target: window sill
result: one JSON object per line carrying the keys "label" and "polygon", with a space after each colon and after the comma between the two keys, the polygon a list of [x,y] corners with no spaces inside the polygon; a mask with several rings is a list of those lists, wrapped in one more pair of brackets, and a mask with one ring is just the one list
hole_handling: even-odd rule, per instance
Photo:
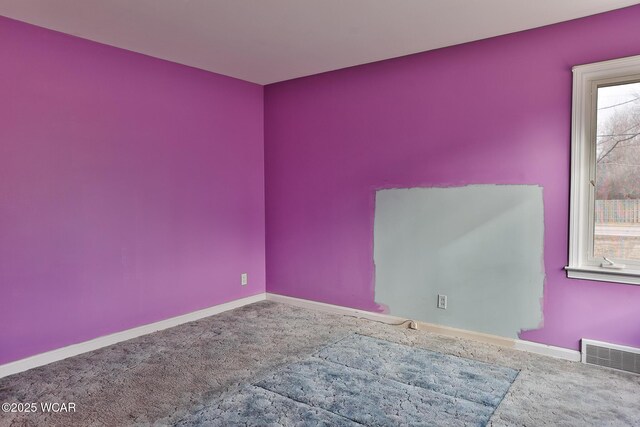
{"label": "window sill", "polygon": [[595,267],[580,267],[566,266],[565,269],[567,272],[567,277],[571,278],[610,282],[626,284],[640,285],[640,270],[634,270],[630,269],[618,270]]}

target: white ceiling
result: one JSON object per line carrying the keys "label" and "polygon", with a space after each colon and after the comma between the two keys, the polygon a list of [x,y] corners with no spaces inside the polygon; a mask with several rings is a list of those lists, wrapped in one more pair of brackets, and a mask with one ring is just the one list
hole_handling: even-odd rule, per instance
{"label": "white ceiling", "polygon": [[265,84],[400,56],[541,26],[632,5],[639,2],[624,0],[0,0],[0,15],[114,46],[261,84]]}

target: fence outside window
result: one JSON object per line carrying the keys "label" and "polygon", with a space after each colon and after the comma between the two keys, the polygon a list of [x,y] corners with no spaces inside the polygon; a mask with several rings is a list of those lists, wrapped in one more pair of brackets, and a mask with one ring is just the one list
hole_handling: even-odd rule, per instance
{"label": "fence outside window", "polygon": [[596,200],[595,207],[595,222],[598,224],[607,223],[640,224],[640,199],[627,199],[623,200]]}

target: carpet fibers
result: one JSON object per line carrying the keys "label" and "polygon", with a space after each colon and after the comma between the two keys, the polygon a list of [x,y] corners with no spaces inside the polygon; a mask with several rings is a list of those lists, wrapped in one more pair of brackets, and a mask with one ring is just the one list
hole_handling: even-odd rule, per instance
{"label": "carpet fibers", "polygon": [[[247,425],[258,417],[243,417],[242,414],[259,414],[267,425],[358,425],[355,421],[326,409],[329,401],[315,407],[255,385],[260,384],[276,389],[284,377],[274,375],[292,369],[309,369],[305,362],[315,360],[373,375],[377,378],[402,383],[396,390],[422,389],[464,402],[494,405],[502,395],[496,391],[499,382],[509,378],[500,367],[507,367],[519,373],[488,421],[490,427],[533,426],[640,426],[640,375],[551,358],[507,348],[343,316],[303,309],[269,301],[264,301],[144,336],[0,379],[0,402],[74,402],[77,409],[71,413],[38,412],[34,413],[0,412],[0,427],[47,426],[165,426],[192,420],[194,424],[208,419],[208,412],[226,413],[227,425]],[[429,364],[430,369],[416,368],[425,377],[415,376],[407,367]],[[465,377],[474,387],[456,387],[457,379]],[[491,371],[491,380],[478,380],[475,376]],[[458,365],[446,364],[450,357],[457,357]],[[373,396],[373,387],[367,384],[365,391]],[[430,416],[448,408],[442,404]],[[332,402],[352,411],[345,402]],[[357,340],[368,340],[366,345],[360,345]],[[435,425],[444,424],[438,416]],[[469,362],[469,371],[462,366]],[[409,347],[419,352],[405,351]],[[395,416],[390,410],[385,416]]]}
{"label": "carpet fibers", "polygon": [[519,372],[514,369],[410,347],[362,335],[354,334],[322,349],[309,359],[289,365],[265,376],[260,380],[228,394],[181,420],[177,425],[244,425],[259,426],[272,424],[289,425],[355,425],[382,426],[423,425],[456,426],[482,426],[486,424]]}

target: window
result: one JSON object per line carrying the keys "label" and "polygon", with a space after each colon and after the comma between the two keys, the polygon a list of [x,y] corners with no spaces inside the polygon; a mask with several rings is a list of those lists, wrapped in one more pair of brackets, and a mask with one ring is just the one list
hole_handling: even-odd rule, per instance
{"label": "window", "polygon": [[568,277],[625,283],[640,284],[640,56],[626,58],[574,67],[572,134],[571,198],[569,264],[566,268]]}

